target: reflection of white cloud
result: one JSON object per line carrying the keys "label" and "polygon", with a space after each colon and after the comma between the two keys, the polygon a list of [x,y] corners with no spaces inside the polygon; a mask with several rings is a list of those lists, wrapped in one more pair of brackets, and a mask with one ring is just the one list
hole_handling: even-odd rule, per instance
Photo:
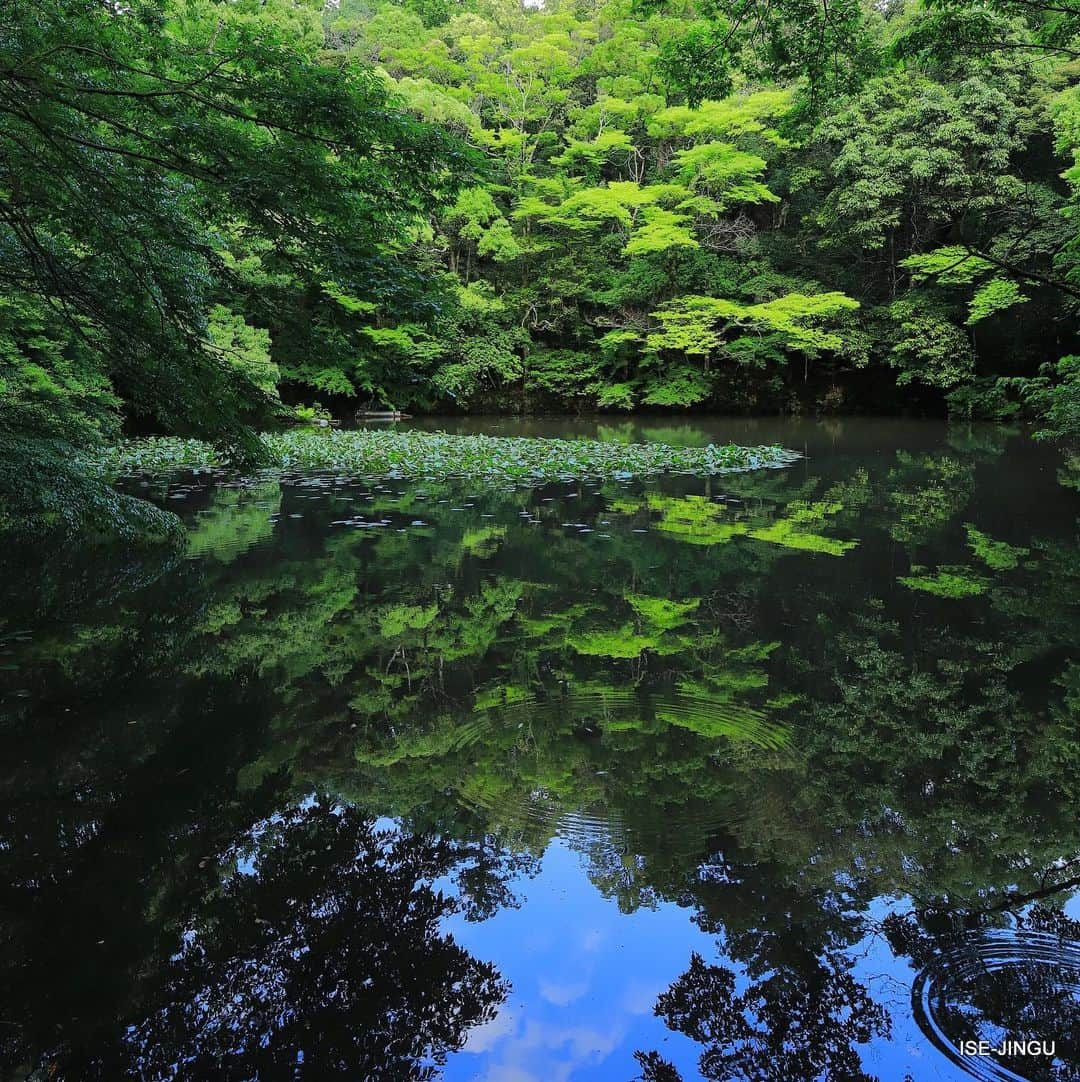
{"label": "reflection of white cloud", "polygon": [[562,984],[542,979],[539,983],[539,989],[541,997],[554,1005],[562,1007],[567,1006],[582,997],[588,991],[588,980],[570,984]]}
{"label": "reflection of white cloud", "polygon": [[646,1015],[651,1014],[658,995],[667,985],[656,987],[638,982],[631,982],[626,989],[622,997],[621,1006],[623,1010],[632,1015]]}
{"label": "reflection of white cloud", "polygon": [[588,1077],[590,1068],[606,1059],[623,1041],[626,1032],[592,1029],[586,1026],[560,1026],[534,1021],[522,1022],[511,1010],[470,1032],[464,1051],[477,1053],[492,1052],[491,1060],[485,1066],[484,1073],[475,1077],[483,1082],[566,1082],[573,1077]]}
{"label": "reflection of white cloud", "polygon": [[492,1050],[503,1038],[516,1032],[518,1020],[513,1010],[503,1010],[498,1013],[495,1018],[474,1028],[469,1030],[462,1051],[467,1053],[484,1054]]}
{"label": "reflection of white cloud", "polygon": [[601,945],[605,937],[605,933],[598,928],[588,933],[583,937],[581,946],[584,951],[591,952],[597,950]]}
{"label": "reflection of white cloud", "polygon": [[541,1082],[539,1076],[519,1066],[500,1065],[492,1067],[486,1075],[482,1076],[482,1082]]}
{"label": "reflection of white cloud", "polygon": [[527,1026],[523,1046],[553,1050],[560,1050],[567,1046],[573,1061],[566,1066],[570,1068],[590,1059],[603,1059],[617,1047],[623,1034],[616,1035],[610,1031],[601,1031],[582,1026],[559,1027],[536,1023]]}

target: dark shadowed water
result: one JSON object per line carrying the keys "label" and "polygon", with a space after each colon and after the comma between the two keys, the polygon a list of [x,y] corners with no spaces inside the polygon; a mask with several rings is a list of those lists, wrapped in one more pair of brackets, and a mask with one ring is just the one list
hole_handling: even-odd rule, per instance
{"label": "dark shadowed water", "polygon": [[[374,481],[318,473],[285,482],[187,476],[133,486],[180,514],[191,528],[186,553],[77,550],[4,554],[0,641],[0,1079],[482,1079],[498,1082],[733,1080],[1080,1079],[1080,867],[1079,462],[1010,430],[890,421],[694,422],[424,422],[430,428],[632,440],[778,442],[806,453],[796,467],[722,477],[494,490],[470,482]],[[962,1041],[998,1049],[965,1054]]]}

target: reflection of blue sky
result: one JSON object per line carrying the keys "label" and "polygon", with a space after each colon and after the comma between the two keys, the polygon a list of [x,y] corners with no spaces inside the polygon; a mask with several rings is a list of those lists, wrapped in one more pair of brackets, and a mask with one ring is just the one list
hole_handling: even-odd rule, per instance
{"label": "reflection of blue sky", "polygon": [[[494,962],[513,988],[494,1020],[471,1031],[464,1049],[450,1058],[443,1077],[452,1082],[567,1082],[608,1079],[629,1082],[640,1074],[633,1051],[654,1049],[678,1067],[685,1082],[700,1081],[697,1063],[701,1047],[669,1029],[652,1013],[657,996],[685,971],[695,949],[709,962],[722,961],[717,942],[692,924],[692,911],[669,903],[625,915],[586,878],[581,857],[556,840],[547,850],[538,877],[516,882],[521,909],[503,909],[487,921],[471,924],[458,914],[445,927],[475,958]],[[883,935],[871,934],[852,948],[853,974],[891,1014],[893,1039],[858,1046],[865,1071],[884,1082],[960,1082],[967,1078],[928,1042],[914,1021],[910,1007],[912,971],[906,959],[896,959]],[[880,899],[867,914],[871,928],[893,908],[906,909],[903,901]]]}
{"label": "reflection of blue sky", "polygon": [[501,911],[485,922],[470,924],[459,916],[447,923],[456,940],[478,959],[494,961],[513,987],[496,1020],[471,1032],[465,1050],[450,1059],[444,1076],[453,1082],[567,1082],[582,1079],[611,1079],[627,1082],[640,1072],[632,1054],[637,1049],[655,1049],[681,1069],[686,1082],[700,1078],[696,1068],[699,1046],[671,1031],[651,1011],[658,995],[686,969],[692,949],[711,959],[716,953],[715,941],[692,925],[689,912],[671,904],[621,915],[614,900],[605,899],[586,877],[578,855],[556,841],[547,850],[539,876],[516,884],[522,908]]}
{"label": "reflection of blue sky", "polygon": [[[876,1002],[883,1005],[890,1014],[892,1025],[891,1041],[874,1041],[870,1046],[859,1046],[864,1070],[884,1082],[901,1082],[908,1078],[918,1082],[969,1082],[974,1075],[963,1072],[932,1045],[919,1028],[911,1009],[911,989],[917,974],[909,959],[895,957],[884,935],[871,934],[851,950],[853,976],[867,988]],[[871,902],[867,915],[869,922],[878,925],[891,912],[904,912],[911,909],[911,899],[880,897]],[[1080,893],[1063,903],[1063,911],[1068,916],[1080,919]],[[993,1039],[998,1040],[1008,1035],[999,1030]],[[1020,1077],[1003,1073],[1000,1077]]]}
{"label": "reflection of blue sky", "polygon": [[[884,935],[872,934],[850,951],[854,963],[851,972],[868,990],[876,1002],[883,1005],[890,1014],[892,1025],[892,1039],[859,1046],[864,1071],[886,1082],[900,1082],[908,1077],[920,1082],[959,1082],[970,1077],[957,1069],[922,1033],[911,1012],[911,986],[917,972],[908,959],[895,957]],[[891,911],[905,912],[912,907],[905,899],[880,898],[871,903],[867,916],[871,922],[880,923]]]}

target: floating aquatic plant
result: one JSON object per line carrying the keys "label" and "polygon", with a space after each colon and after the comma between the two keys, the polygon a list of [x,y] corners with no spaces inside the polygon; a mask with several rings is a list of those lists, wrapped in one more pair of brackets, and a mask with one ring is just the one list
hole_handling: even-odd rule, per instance
{"label": "floating aquatic plant", "polygon": [[[704,447],[675,447],[662,443],[628,444],[582,439],[569,440],[361,429],[357,430],[298,431],[266,435],[263,440],[271,470],[333,469],[358,475],[424,478],[457,477],[523,482],[588,478],[622,478],[670,473],[705,475],[791,465],[800,455],[776,446],[709,445]],[[153,437],[123,443],[99,453],[92,463],[107,475],[118,476],[186,469],[222,469],[228,465],[211,445],[197,440],[168,437]]]}

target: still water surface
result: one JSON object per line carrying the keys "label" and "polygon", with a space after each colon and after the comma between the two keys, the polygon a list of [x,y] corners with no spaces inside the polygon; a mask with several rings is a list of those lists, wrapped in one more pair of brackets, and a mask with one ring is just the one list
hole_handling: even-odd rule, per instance
{"label": "still water surface", "polygon": [[[131,485],[180,514],[191,528],[186,552],[6,553],[0,633],[0,1078],[647,1080],[1080,1079],[1080,864],[1079,465],[1011,430],[892,421],[770,422],[708,420],[694,422],[424,421],[429,428],[632,440],[778,442],[806,454],[796,467],[720,477],[492,490],[469,482],[366,480],[324,473],[277,480],[185,475]],[[959,1055],[963,1040],[1055,1042],[1052,1054]]]}

